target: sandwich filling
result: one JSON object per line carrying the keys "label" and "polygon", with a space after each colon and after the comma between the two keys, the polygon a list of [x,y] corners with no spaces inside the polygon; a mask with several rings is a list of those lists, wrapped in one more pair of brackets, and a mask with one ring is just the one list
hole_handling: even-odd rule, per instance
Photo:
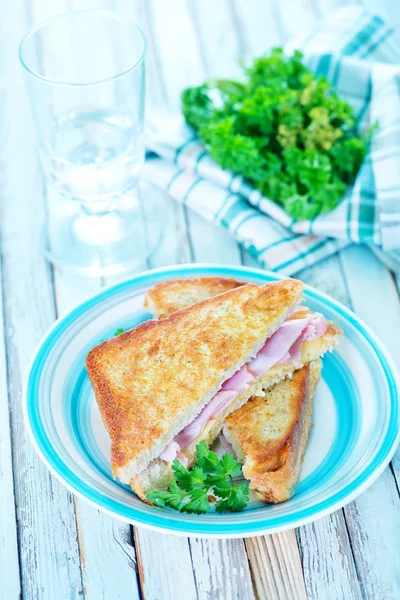
{"label": "sandwich filling", "polygon": [[304,307],[298,307],[268,339],[256,356],[247,363],[223,384],[220,390],[208,403],[191,423],[176,435],[173,441],[169,443],[158,457],[167,462],[172,462],[180,452],[189,446],[198,436],[202,431],[207,423],[218,416],[223,410],[235,400],[242,391],[248,387],[251,382],[268,373],[271,368],[278,364],[294,364],[298,369],[301,365],[302,344],[305,340],[310,341],[318,338],[325,334],[327,327],[327,320],[319,313],[311,313]]}

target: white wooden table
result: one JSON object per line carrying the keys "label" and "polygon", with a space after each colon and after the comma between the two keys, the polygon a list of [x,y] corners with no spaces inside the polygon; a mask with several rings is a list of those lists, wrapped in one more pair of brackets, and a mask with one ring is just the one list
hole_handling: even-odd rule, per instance
{"label": "white wooden table", "polygon": [[[340,1],[334,0],[65,0],[0,0],[0,253],[0,550],[0,599],[30,599],[130,599],[163,600],[280,598],[285,599],[400,599],[400,452],[370,490],[340,512],[294,531],[246,540],[212,541],[174,537],[130,526],[106,516],[70,494],[45,469],[27,438],[21,411],[22,382],[34,348],[52,322],[83,299],[115,281],[82,279],[51,269],[41,254],[40,238],[45,202],[35,151],[36,142],[16,51],[20,37],[34,22],[68,9],[102,7],[118,10],[141,25],[149,37],[148,75],[148,110],[166,103],[172,110],[178,106],[178,91],[209,76],[233,76],[238,73],[237,56],[251,57],[286,41],[290,36],[313,23]],[[398,283],[367,249],[353,247],[297,275],[351,307],[378,333],[399,363],[400,320]],[[206,261],[230,264],[254,264],[226,233],[216,229],[181,206],[174,206],[162,246],[143,268],[193,261]],[[390,15],[391,22],[400,24],[400,10],[389,0],[374,9]]]}

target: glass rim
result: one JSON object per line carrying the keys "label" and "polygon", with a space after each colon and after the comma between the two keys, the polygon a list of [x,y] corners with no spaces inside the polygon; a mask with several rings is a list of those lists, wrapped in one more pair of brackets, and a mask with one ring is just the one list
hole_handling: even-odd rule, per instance
{"label": "glass rim", "polygon": [[[67,87],[86,87],[93,86],[118,79],[135,70],[144,60],[147,48],[147,39],[141,27],[128,19],[124,20],[119,13],[112,11],[100,9],[90,9],[88,10],[80,10],[64,12],[41,21],[26,32],[22,38],[18,50],[18,54],[21,65],[32,76],[48,84]],[[128,25],[139,34],[143,44],[143,49],[138,59],[128,68],[109,77],[85,83],[62,81],[57,81],[40,74],[29,67],[23,56],[23,48],[26,42],[44,26],[52,22],[66,17],[80,15],[101,15],[112,19],[124,25]]]}

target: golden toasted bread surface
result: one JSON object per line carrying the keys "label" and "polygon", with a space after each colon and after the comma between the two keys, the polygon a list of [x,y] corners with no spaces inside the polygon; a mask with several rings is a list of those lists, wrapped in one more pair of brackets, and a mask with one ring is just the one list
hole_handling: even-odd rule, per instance
{"label": "golden toasted bread surface", "polygon": [[[234,279],[228,279],[213,277],[202,277],[204,278],[182,279],[176,279],[163,282],[154,286],[147,293],[145,298],[144,305],[150,309],[156,317],[164,317],[174,312],[200,301],[214,296],[234,288],[246,285]],[[328,322],[328,328],[323,338],[329,337],[334,338],[342,333],[338,325],[332,322]],[[318,344],[316,339],[316,343],[307,346],[314,349]],[[312,360],[311,357],[306,360]]]}
{"label": "golden toasted bread surface", "polygon": [[[272,503],[284,502],[293,495],[300,473],[311,424],[312,398],[320,375],[321,361],[316,360],[294,374],[293,379],[287,379],[268,390],[266,395],[260,397],[256,396],[240,409],[232,413],[232,417],[244,413],[237,431],[234,426],[229,427],[229,422],[236,419],[228,417],[224,430],[236,453],[238,460],[244,463],[244,473],[250,480],[250,488],[260,500]],[[156,459],[150,463],[149,467],[130,481],[133,491],[142,499],[146,501],[145,489],[167,490],[170,482],[174,477],[171,466],[160,459]],[[254,430],[252,444],[245,440],[242,447],[239,440],[243,441],[243,436],[240,432],[245,420]],[[203,430],[201,437],[209,446],[215,439],[215,435],[210,436],[211,430]],[[194,448],[188,462],[190,466],[194,460]],[[245,407],[253,418],[246,418]],[[267,432],[268,427],[274,430],[273,434]],[[221,419],[218,432],[221,428],[223,419]],[[273,422],[266,422],[270,417]],[[268,411],[265,409],[270,401]],[[245,454],[244,447],[249,453]],[[259,393],[263,392],[260,386]]]}
{"label": "golden toasted bread surface", "polygon": [[164,317],[176,311],[206,299],[241,286],[246,284],[230,278],[208,277],[203,278],[183,279],[178,279],[165,281],[155,285],[147,292],[144,303],[153,313],[156,317]]}
{"label": "golden toasted bread surface", "polygon": [[[250,385],[247,391],[245,401],[252,395],[253,399],[243,405],[243,394],[231,405],[216,418],[211,420],[191,445],[184,450],[189,466],[193,464],[196,444],[203,440],[210,446],[215,440],[226,419],[225,431],[229,440],[233,445],[238,461],[245,462],[246,455],[237,438],[234,425],[229,426],[230,420],[235,424],[237,414],[243,415],[243,422],[247,419],[246,414],[249,410],[249,427],[254,416],[253,408],[256,400],[263,408],[269,398],[279,398],[279,394],[285,394],[287,401],[286,409],[287,421],[283,423],[287,431],[278,430],[274,442],[269,438],[270,448],[266,447],[256,428],[254,435],[259,444],[261,458],[268,457],[261,462],[261,473],[271,479],[271,469],[278,464],[287,466],[275,473],[273,477],[283,479],[283,474],[290,468],[291,462],[282,461],[287,446],[285,440],[294,432],[296,423],[295,412],[290,411],[291,406],[296,406],[295,398],[299,407],[301,403],[300,385],[305,376],[308,367],[302,369],[302,376],[296,374],[296,367],[292,364],[282,364],[274,367],[266,374]],[[131,484],[135,492],[139,494],[138,490],[142,490],[142,498],[144,489],[167,489],[169,481],[174,477],[170,467],[166,462],[159,459],[152,462],[149,467],[136,478],[131,480]],[[327,336],[317,348],[307,348],[314,342],[305,342],[303,350],[310,361],[311,376],[316,381],[313,373],[320,368],[319,356],[333,347],[337,338]],[[269,493],[269,497],[273,498],[272,490],[275,493],[274,500],[268,500],[278,502],[278,494],[276,485]],[[289,478],[283,481],[283,492],[287,494]],[[256,473],[257,461],[260,457],[254,456],[253,465]],[[291,461],[296,460],[296,452],[291,456]],[[307,429],[306,422],[303,431]],[[262,418],[262,410],[259,417]],[[238,427],[240,430],[240,418]]]}
{"label": "golden toasted bread surface", "polygon": [[285,280],[261,286],[247,284],[174,313],[165,319],[147,322],[97,346],[89,353],[86,361],[87,369],[105,425],[111,437],[113,474],[129,481],[128,474],[121,476],[122,470],[129,462],[131,477],[147,465],[184,426],[194,418],[227,378],[260,349],[266,339],[285,318],[292,306],[300,300],[304,284],[294,280]]}
{"label": "golden toasted bread surface", "polygon": [[311,424],[312,402],[316,386],[320,378],[321,361],[317,360],[294,372],[293,379],[286,379],[272,388],[265,397],[257,397],[250,400],[245,406],[228,417],[226,427],[227,436],[239,450],[244,459],[243,473],[250,481],[250,487],[259,499],[266,502],[277,503],[288,500],[293,494],[300,475],[302,463],[307,444]]}
{"label": "golden toasted bread surface", "polygon": [[262,463],[272,457],[286,442],[288,437],[299,417],[304,399],[306,382],[308,374],[308,366],[294,372],[293,378],[284,380],[267,393],[267,397],[254,397],[240,409],[228,416],[227,421],[229,428],[234,430],[236,436],[244,453],[250,456],[252,461]]}

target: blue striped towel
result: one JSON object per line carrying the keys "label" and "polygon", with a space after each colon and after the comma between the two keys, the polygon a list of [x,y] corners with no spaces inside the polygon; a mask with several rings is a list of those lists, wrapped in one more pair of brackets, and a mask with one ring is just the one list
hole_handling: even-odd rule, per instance
{"label": "blue striped towel", "polygon": [[195,138],[180,116],[167,119],[167,126],[157,127],[158,115],[152,115],[154,133],[148,136],[147,144],[153,158],[147,160],[144,169],[144,177],[166,189],[174,199],[185,204],[210,221],[224,227],[267,268],[290,275],[334,253],[351,243],[366,243],[390,268],[400,273],[400,65],[400,45],[395,38],[394,31],[379,17],[369,14],[361,6],[348,6],[338,10],[317,29],[290,42],[285,49],[290,53],[297,48],[303,52],[306,63],[315,74],[325,76],[337,90],[340,96],[353,106],[361,130],[368,122],[378,121],[379,129],[372,141],[370,153],[365,159],[354,184],[334,211],[309,221],[296,222],[277,205],[247,183],[240,175],[222,170],[211,158],[200,141]]}

